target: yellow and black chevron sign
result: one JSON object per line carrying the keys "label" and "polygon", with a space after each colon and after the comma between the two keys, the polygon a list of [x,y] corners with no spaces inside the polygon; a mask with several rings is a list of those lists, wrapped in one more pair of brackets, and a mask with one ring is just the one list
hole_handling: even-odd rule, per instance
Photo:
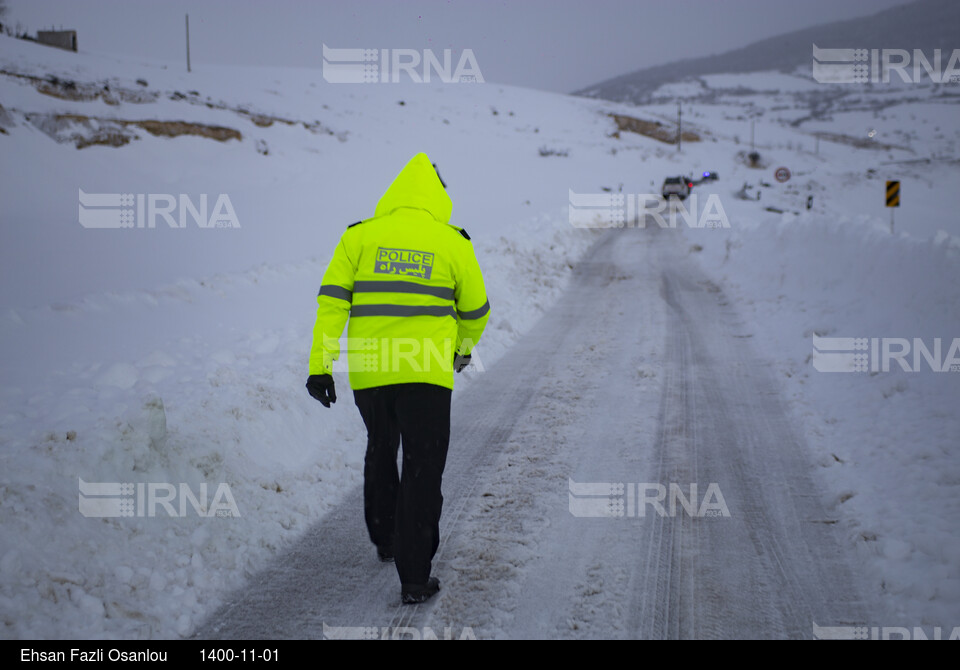
{"label": "yellow and black chevron sign", "polygon": [[886,207],[900,207],[900,181],[886,181]]}

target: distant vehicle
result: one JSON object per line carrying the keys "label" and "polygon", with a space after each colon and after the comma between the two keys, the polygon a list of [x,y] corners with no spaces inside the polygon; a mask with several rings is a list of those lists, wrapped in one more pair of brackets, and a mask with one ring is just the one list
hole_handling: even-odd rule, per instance
{"label": "distant vehicle", "polygon": [[661,194],[664,199],[676,198],[683,201],[689,194],[693,186],[692,180],[686,177],[679,176],[677,177],[669,177],[665,179],[661,190]]}
{"label": "distant vehicle", "polygon": [[710,181],[718,181],[718,173],[710,171],[705,171],[707,172],[703,172],[701,182]]}

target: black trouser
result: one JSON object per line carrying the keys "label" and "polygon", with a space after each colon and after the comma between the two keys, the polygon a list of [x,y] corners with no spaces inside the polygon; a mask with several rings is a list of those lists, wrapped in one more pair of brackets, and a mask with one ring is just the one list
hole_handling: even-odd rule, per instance
{"label": "black trouser", "polygon": [[[442,506],[441,482],[449,444],[450,426],[451,390],[437,385],[417,383],[384,386],[354,391],[355,402],[367,428],[368,438],[364,469],[364,498],[365,518],[370,539],[379,547],[392,548],[401,585],[424,585],[430,576],[432,560],[439,545],[439,523]],[[397,456],[402,439],[402,475],[398,473]]]}

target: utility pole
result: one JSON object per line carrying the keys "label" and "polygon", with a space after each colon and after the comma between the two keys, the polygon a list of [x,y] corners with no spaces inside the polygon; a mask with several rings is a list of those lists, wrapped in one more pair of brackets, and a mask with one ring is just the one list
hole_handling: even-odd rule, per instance
{"label": "utility pole", "polygon": [[189,15],[187,14],[185,15],[186,37],[186,53],[187,71],[191,73],[190,56],[190,49],[189,26]]}
{"label": "utility pole", "polygon": [[682,118],[681,101],[678,100],[678,129],[677,134],[678,154],[682,149]]}

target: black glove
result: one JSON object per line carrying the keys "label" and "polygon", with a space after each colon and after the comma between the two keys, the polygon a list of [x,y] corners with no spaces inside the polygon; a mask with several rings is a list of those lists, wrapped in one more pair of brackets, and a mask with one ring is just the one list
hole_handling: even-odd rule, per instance
{"label": "black glove", "polygon": [[329,408],[331,404],[336,402],[336,397],[334,380],[330,374],[324,374],[322,375],[310,375],[306,384],[306,386],[311,396],[317,400],[325,407]]}
{"label": "black glove", "polygon": [[471,361],[471,355],[464,355],[456,354],[454,360],[454,368],[455,372],[459,373],[469,365]]}

